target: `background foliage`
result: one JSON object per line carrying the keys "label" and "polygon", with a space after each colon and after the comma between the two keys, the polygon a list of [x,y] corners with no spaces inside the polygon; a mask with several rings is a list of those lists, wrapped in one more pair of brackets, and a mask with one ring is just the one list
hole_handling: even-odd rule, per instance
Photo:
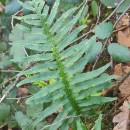
{"label": "background foliage", "polygon": [[[16,12],[18,16],[23,15],[31,14],[31,11],[28,10],[24,8],[19,4],[17,0],[2,0],[1,3],[4,7],[0,7],[1,8],[0,15],[0,70],[1,68],[0,77],[0,93],[1,97],[13,84],[15,80],[10,80],[10,79],[25,68],[26,68],[27,64],[27,63],[17,63],[12,62],[12,59],[18,59],[22,57],[26,57],[28,54],[31,55],[38,53],[35,51],[26,50],[21,46],[15,45],[11,46],[11,42],[10,41],[18,40],[22,40],[23,38],[24,33],[16,26],[11,33],[12,28],[12,15],[16,14]],[[26,125],[31,123],[33,119],[37,116],[36,114],[40,113],[44,107],[40,104],[38,107],[33,105],[31,106],[24,105],[25,100],[27,96],[24,89],[24,92],[20,95],[17,88],[14,88],[8,95],[6,100],[4,100],[4,102],[0,104],[0,126],[6,125],[7,123],[9,128],[15,128],[15,127],[19,128],[26,129]],[[91,20],[96,18],[98,14],[98,10],[97,5],[101,2],[104,6],[103,5],[104,8],[110,6],[113,8],[117,7],[115,3],[117,3],[121,1],[119,0],[114,2],[110,0],[108,1],[100,0],[93,0],[91,1],[90,1],[88,7],[87,5],[84,11],[84,12],[76,25],[77,26],[85,24],[89,27],[86,29],[90,29],[89,26],[91,22],[94,22]],[[94,30],[99,39],[102,39],[97,46],[93,46],[92,52],[90,55],[90,59],[92,59],[88,62],[91,64],[95,61],[97,55],[100,54],[105,39],[109,37],[113,31],[111,22],[107,22],[109,23],[102,23],[95,27]],[[116,62],[126,62],[130,61],[129,54],[130,56],[130,52],[128,48],[128,47],[123,46],[116,43],[112,43],[107,48],[108,52],[113,58]],[[61,0],[61,3],[59,8],[58,13],[59,16],[70,8],[75,7],[82,3],[84,1],[74,0]],[[29,93],[33,95],[41,90],[41,88],[45,88],[47,85],[51,85],[56,80],[52,79],[48,82],[43,81],[35,82],[31,85],[33,86],[28,88]],[[128,5],[129,7],[130,0],[125,0],[124,2],[116,12],[119,13],[123,12],[125,10]],[[100,115],[95,125],[95,130],[96,130],[98,124],[98,130],[102,129],[100,125],[102,116]],[[47,122],[42,122],[35,128],[38,130],[42,127],[47,125]],[[52,7],[54,0],[46,0],[47,4],[51,7]],[[22,2],[27,3],[30,1],[28,0],[21,0]],[[20,22],[16,20],[13,23],[14,25]],[[26,74],[25,77],[29,78],[31,75]],[[70,21],[73,17],[72,14],[69,18]],[[105,15],[109,15],[111,13],[106,13]],[[116,46],[117,50],[115,51],[114,49]],[[100,112],[96,114],[94,115],[99,115]],[[90,125],[91,129],[94,126]],[[6,85],[6,81],[10,81],[7,83]],[[26,97],[22,99],[20,97]],[[26,84],[24,87],[27,88]],[[102,22],[103,20],[105,18],[102,18]],[[95,118],[91,119],[95,120]],[[20,12],[18,11],[21,10]],[[123,53],[124,55],[121,54]],[[34,112],[35,109],[35,114]]]}

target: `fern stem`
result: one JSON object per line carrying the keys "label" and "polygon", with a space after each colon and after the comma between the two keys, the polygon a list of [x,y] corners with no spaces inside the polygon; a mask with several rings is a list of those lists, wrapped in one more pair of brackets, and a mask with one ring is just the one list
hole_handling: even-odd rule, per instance
{"label": "fern stem", "polygon": [[[49,30],[49,28],[47,24],[46,25],[43,18],[42,21],[42,25],[44,33],[47,35],[48,42],[50,43],[52,47],[54,60],[56,61],[58,66],[59,76],[61,77],[62,83],[63,83],[66,94],[68,96],[70,104],[71,104],[73,109],[76,113],[78,115],[82,114],[81,113],[78,105],[71,89],[70,86],[68,79],[68,76],[66,72],[65,74],[65,69],[64,65],[63,65],[60,57],[59,52],[57,49],[55,44],[52,40],[53,35],[52,34]],[[83,122],[83,118],[81,116],[81,118]]]}

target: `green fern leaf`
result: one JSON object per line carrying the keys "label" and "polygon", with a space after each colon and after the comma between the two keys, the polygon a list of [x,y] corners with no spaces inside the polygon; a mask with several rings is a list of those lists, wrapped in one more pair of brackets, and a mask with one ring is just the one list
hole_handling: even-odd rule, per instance
{"label": "green fern leaf", "polygon": [[97,119],[95,123],[94,130],[101,130],[101,124],[102,118],[102,114],[101,114],[98,119]]}
{"label": "green fern leaf", "polygon": [[[92,110],[105,103],[110,102],[115,100],[117,98],[103,97],[98,93],[103,89],[108,87],[112,84],[111,80],[117,78],[115,75],[111,76],[103,73],[110,65],[110,63],[98,69],[91,72],[86,73],[82,73],[86,65],[89,61],[92,55],[93,49],[96,43],[96,39],[97,35],[93,35],[90,39],[84,39],[80,41],[73,43],[76,38],[78,38],[79,33],[87,26],[83,25],[73,29],[74,25],[78,22],[85,7],[77,8],[73,8],[64,13],[61,17],[56,20],[56,17],[60,0],[56,0],[54,5],[50,12],[49,6],[45,5],[45,3],[40,0],[31,0],[28,6],[20,1],[19,2],[23,7],[32,11],[32,14],[24,16],[14,16],[14,18],[21,21],[21,24],[14,27],[14,31],[16,27],[17,27],[25,33],[23,39],[11,39],[13,45],[22,45],[22,47],[26,48],[34,52],[29,55],[30,56],[17,58],[11,61],[24,63],[29,62],[37,62],[33,67],[27,70],[23,71],[18,74],[19,76],[24,75],[31,75],[18,83],[17,86],[18,87],[24,84],[31,83],[37,81],[49,81],[54,78],[54,82],[52,84],[48,84],[44,89],[42,89],[26,100],[26,104],[29,106],[36,105],[45,105],[42,110],[39,111],[39,114],[35,113],[33,117],[34,119],[31,123],[35,129],[39,123],[44,120],[50,115],[56,112],[60,108],[62,107],[62,110],[57,115],[52,124],[42,128],[53,130],[57,130],[58,129],[63,130],[67,130],[71,126],[73,126],[75,130],[83,130],[87,128],[83,120],[83,116],[89,116]],[[69,17],[70,13],[75,16],[71,19]],[[11,37],[15,37],[12,30]],[[47,107],[45,104],[48,103]]]}

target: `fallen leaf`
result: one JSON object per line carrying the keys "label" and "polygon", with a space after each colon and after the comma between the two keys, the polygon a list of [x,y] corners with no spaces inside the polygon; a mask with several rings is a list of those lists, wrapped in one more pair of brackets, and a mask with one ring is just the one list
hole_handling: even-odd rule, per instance
{"label": "fallen leaf", "polygon": [[[126,80],[121,84],[119,88],[121,98],[122,97],[128,96],[128,99],[130,99],[130,96],[127,95],[130,95],[130,76],[128,76]],[[122,66],[122,68],[125,76],[130,70],[130,67],[128,66]],[[130,100],[128,100],[129,102],[130,104]]]}
{"label": "fallen leaf", "polygon": [[[119,87],[119,91],[120,91],[119,95],[119,99],[121,97],[122,98],[128,96],[128,98],[127,98],[130,104],[130,96],[127,95],[130,95],[130,76],[128,77],[127,78]],[[130,71],[130,67],[125,65],[117,64],[116,66],[115,64],[114,70],[114,74],[117,75],[118,75],[122,78],[118,78],[117,81],[118,82],[120,82],[125,75]]]}
{"label": "fallen leaf", "polygon": [[116,64],[114,68],[114,74],[117,75],[121,76],[122,77],[123,76],[123,72],[122,65],[120,64]]}
{"label": "fallen leaf", "polygon": [[124,13],[126,14],[121,18],[122,25],[123,25],[126,26],[124,25],[128,26],[129,25],[129,21],[130,17],[128,13]]}
{"label": "fallen leaf", "polygon": [[124,73],[128,73],[130,70],[130,66],[124,66],[122,67],[124,72]]}
{"label": "fallen leaf", "polygon": [[124,15],[119,21],[116,26],[116,29],[118,29],[122,27],[123,26],[128,26],[129,24],[130,17],[128,13],[125,13]]}
{"label": "fallen leaf", "polygon": [[0,1],[0,12],[3,12],[4,8],[4,7]]}
{"label": "fallen leaf", "polygon": [[128,107],[128,102],[126,101],[124,101],[123,106],[120,107],[121,112],[119,114],[115,115],[113,119],[113,123],[117,123],[117,124],[114,128],[113,130],[129,130],[130,128],[128,124],[129,124],[129,119],[130,111]]}
{"label": "fallen leaf", "polygon": [[18,88],[17,97],[22,97],[23,95],[27,95],[28,93],[28,89],[26,88]]}
{"label": "fallen leaf", "polygon": [[130,22],[130,16],[127,12],[119,21],[116,26],[116,28],[117,30],[121,28],[126,26],[127,28],[123,30],[119,31],[118,30],[117,37],[117,42],[120,44],[124,45],[128,47],[130,47],[130,26],[129,28]]}
{"label": "fallen leaf", "polygon": [[117,42],[120,44],[124,45],[128,47],[130,47],[130,33],[127,37],[126,33],[125,33],[121,31],[119,31],[117,35],[118,35],[117,38]]}
{"label": "fallen leaf", "polygon": [[56,117],[56,114],[51,114],[53,115],[48,116],[46,119],[48,123],[52,123]]}
{"label": "fallen leaf", "polygon": [[130,67],[130,62],[127,62],[126,65]]}

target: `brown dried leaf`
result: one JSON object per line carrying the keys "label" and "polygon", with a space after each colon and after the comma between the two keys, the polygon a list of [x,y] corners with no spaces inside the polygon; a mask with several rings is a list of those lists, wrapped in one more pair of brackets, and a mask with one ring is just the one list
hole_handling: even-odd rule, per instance
{"label": "brown dried leaf", "polygon": [[121,18],[122,25],[125,26],[125,25],[128,26],[129,25],[129,21],[130,17],[128,13],[124,13],[126,14]]}
{"label": "brown dried leaf", "polygon": [[4,7],[0,1],[0,12],[3,12],[4,8]]}
{"label": "brown dried leaf", "polygon": [[21,97],[21,96],[29,94],[28,93],[28,89],[26,88],[19,88],[21,87],[18,88],[17,97]]}
{"label": "brown dried leaf", "polygon": [[[130,95],[130,76],[120,85],[119,89],[120,93],[120,97],[123,97],[128,96],[127,100],[128,99],[129,99],[130,96],[127,95]],[[128,66],[122,66],[122,67],[124,74],[122,75],[126,75],[130,70],[130,67]],[[127,101],[129,101],[130,104],[130,100]]]}
{"label": "brown dried leaf", "polygon": [[129,24],[130,17],[128,13],[124,14],[124,15],[119,21],[116,26],[116,29],[118,29],[122,27],[123,26],[128,26]]}
{"label": "brown dried leaf", "polygon": [[128,47],[130,47],[130,33],[128,36],[125,32],[119,31],[117,35],[117,42],[120,44],[124,45]]}
{"label": "brown dried leaf", "polygon": [[114,68],[114,74],[117,75],[121,76],[122,77],[123,76],[123,72],[122,65],[120,64],[116,64]]}
{"label": "brown dried leaf", "polygon": [[[127,78],[119,87],[119,91],[120,91],[119,97],[122,97],[120,98],[128,96],[127,100],[128,100],[130,104],[130,95],[129,97],[130,93],[130,76],[128,77]],[[118,65],[115,65],[114,72],[115,75],[118,75],[122,77],[118,79],[118,82],[120,82],[125,75],[130,71],[130,67],[128,66],[124,66],[120,64],[116,64]]]}
{"label": "brown dried leaf", "polygon": [[114,128],[113,130],[129,130],[129,124],[128,126],[129,122],[129,119],[130,111],[128,107],[128,102],[126,101],[124,101],[123,106],[120,107],[121,112],[119,114],[115,115],[113,119],[113,123],[117,123],[117,124]]}
{"label": "brown dried leaf", "polygon": [[116,26],[116,28],[117,30],[121,28],[126,26],[127,28],[123,30],[118,32],[117,35],[117,42],[120,44],[124,45],[128,47],[130,47],[130,26],[129,28],[130,22],[130,17],[128,13],[126,13],[119,21]]}

